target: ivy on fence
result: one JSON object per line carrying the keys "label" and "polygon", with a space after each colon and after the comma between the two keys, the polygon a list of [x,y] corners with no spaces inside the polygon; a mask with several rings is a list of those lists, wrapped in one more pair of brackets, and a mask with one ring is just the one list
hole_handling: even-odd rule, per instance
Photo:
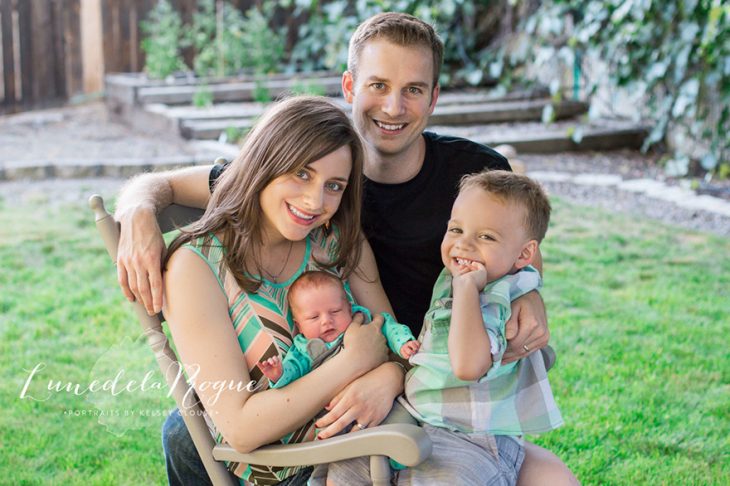
{"label": "ivy on fence", "polygon": [[[664,141],[670,128],[678,128],[688,134],[685,146],[677,146],[670,160],[673,171],[679,176],[688,171],[691,158],[696,158],[705,170],[727,174],[730,161],[730,26],[730,6],[722,0],[681,0],[674,2],[651,0],[546,0],[526,24],[525,30],[546,56],[558,56],[567,49],[570,53],[581,52],[592,54],[608,63],[610,80],[613,85],[642,93],[647,101],[644,114],[653,122],[654,127],[644,143],[645,149]],[[590,88],[595,90],[598,80],[589,80]]]}

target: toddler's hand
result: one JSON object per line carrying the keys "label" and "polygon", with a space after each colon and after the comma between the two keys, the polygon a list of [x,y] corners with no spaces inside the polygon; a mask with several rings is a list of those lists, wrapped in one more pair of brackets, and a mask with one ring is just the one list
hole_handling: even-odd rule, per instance
{"label": "toddler's hand", "polygon": [[464,285],[476,287],[477,291],[481,291],[487,284],[487,272],[485,266],[481,263],[475,262],[467,266],[460,266],[458,275],[453,275],[452,284],[455,288]]}
{"label": "toddler's hand", "polygon": [[276,382],[281,378],[283,371],[281,360],[278,355],[273,357],[269,358],[258,363],[258,366],[261,370],[264,375],[272,382]]}
{"label": "toddler's hand", "polygon": [[400,349],[400,353],[401,357],[405,359],[409,359],[418,352],[420,347],[420,343],[416,340],[412,340],[405,343]]}

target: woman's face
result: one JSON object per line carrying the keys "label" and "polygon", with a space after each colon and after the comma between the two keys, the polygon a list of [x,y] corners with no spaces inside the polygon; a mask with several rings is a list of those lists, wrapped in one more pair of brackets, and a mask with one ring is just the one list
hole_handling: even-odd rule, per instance
{"label": "woman's face", "polygon": [[283,240],[298,241],[304,239],[312,229],[325,223],[336,213],[347,185],[352,167],[351,151],[349,145],[345,145],[294,173],[277,177],[268,184],[260,194],[260,203],[263,213],[263,229],[264,242],[270,244]]}

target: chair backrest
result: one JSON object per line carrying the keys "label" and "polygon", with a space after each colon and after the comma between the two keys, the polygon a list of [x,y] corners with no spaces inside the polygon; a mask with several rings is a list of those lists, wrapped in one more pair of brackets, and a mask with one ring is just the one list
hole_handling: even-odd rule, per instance
{"label": "chair backrest", "polygon": [[[135,302],[133,307],[149,344],[153,351],[160,369],[173,396],[208,474],[214,485],[237,485],[223,463],[215,460],[212,453],[215,443],[205,421],[202,408],[197,403],[185,398],[188,391],[187,381],[178,379],[182,369],[162,329],[162,324],[158,316],[149,316],[141,303]],[[112,261],[116,262],[120,231],[118,224],[106,210],[102,198],[97,195],[93,195],[88,202],[95,214],[97,228],[101,235]],[[158,220],[164,233],[165,232],[195,220],[202,214],[202,210],[174,205],[161,214]]]}

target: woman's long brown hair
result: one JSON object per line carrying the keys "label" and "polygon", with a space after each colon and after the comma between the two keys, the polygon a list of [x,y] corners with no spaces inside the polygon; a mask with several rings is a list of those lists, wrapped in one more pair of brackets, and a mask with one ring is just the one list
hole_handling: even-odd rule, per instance
{"label": "woman's long brown hair", "polygon": [[[338,250],[332,262],[319,262],[329,266],[342,267],[346,277],[356,268],[360,257],[360,212],[362,192],[362,178],[363,150],[361,142],[348,117],[338,106],[323,97],[299,96],[280,101],[267,111],[247,136],[239,155],[226,169],[218,180],[206,210],[202,218],[187,228],[171,243],[167,258],[183,244],[212,233],[222,234],[222,243],[226,250],[225,258],[228,269],[242,288],[248,292],[255,292],[262,283],[251,274],[262,274],[255,251],[262,243],[261,227],[263,215],[260,203],[260,192],[275,178],[295,172],[344,146],[350,146],[352,158],[352,169],[339,208],[330,220],[339,232]],[[254,261],[256,268],[247,268],[246,261]]]}

